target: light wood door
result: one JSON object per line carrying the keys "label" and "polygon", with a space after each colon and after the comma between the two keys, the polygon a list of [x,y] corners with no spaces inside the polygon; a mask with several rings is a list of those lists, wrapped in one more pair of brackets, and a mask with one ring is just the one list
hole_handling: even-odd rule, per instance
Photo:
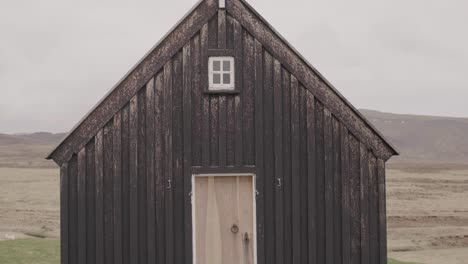
{"label": "light wood door", "polygon": [[254,226],[254,198],[253,176],[207,176],[205,177],[195,177],[194,188],[195,186],[194,199],[194,239],[195,243],[194,247],[195,261],[196,264],[254,264],[255,237]]}

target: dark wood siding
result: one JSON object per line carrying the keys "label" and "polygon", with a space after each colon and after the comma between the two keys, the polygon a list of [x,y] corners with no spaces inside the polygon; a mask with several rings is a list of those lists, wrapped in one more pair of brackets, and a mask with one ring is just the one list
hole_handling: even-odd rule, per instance
{"label": "dark wood siding", "polygon": [[[256,171],[257,197],[257,250],[258,264],[275,263],[386,263],[385,163],[340,120],[329,107],[308,88],[311,84],[301,83],[302,77],[293,75],[272,52],[270,47],[266,47],[226,11],[220,11],[184,45],[82,149],[61,167],[62,263],[164,263],[173,264],[192,263],[191,170],[211,169],[237,171],[248,169]],[[239,94],[206,94],[208,84],[207,69],[208,57],[215,49],[234,55],[236,60],[236,84]]]}

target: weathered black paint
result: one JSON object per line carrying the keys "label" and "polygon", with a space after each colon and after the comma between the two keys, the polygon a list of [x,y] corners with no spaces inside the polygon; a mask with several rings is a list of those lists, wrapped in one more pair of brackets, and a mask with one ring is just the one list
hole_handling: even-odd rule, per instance
{"label": "weathered black paint", "polygon": [[[199,29],[181,27],[191,36],[175,46],[169,42],[171,54],[152,64],[154,68],[140,70],[153,73],[138,88],[131,99],[122,104],[120,96],[114,105],[119,109],[108,119],[103,117],[104,123],[90,126],[86,135],[70,139],[79,141],[54,154],[61,170],[62,263],[192,263],[191,173],[216,173],[255,172],[257,187],[257,263],[386,263],[385,162],[393,150],[379,141],[377,133],[368,138],[369,130],[356,120],[350,123],[354,115],[323,90],[318,81],[308,82],[309,74],[301,75],[305,69],[285,50],[281,53],[281,38],[265,44],[273,36],[264,23],[240,0],[227,1],[227,9],[213,12],[212,1],[206,0],[199,11],[210,16],[202,25],[200,18],[188,16],[199,24]],[[206,93],[208,85],[207,64],[210,54],[235,56],[236,62],[236,93]],[[79,151],[63,162],[70,151],[74,152],[78,146]],[[109,115],[110,109],[101,109],[99,115]],[[251,28],[253,18],[259,23],[257,28]],[[134,80],[138,85],[144,80]],[[93,134],[94,127],[101,127]]]}

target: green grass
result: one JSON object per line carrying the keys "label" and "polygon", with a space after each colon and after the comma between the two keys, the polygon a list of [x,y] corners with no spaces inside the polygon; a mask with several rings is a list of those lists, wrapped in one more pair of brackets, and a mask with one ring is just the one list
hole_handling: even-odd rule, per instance
{"label": "green grass", "polygon": [[[26,239],[22,240],[18,240],[0,241],[0,263],[5,264],[59,264],[60,260],[60,244],[58,240],[36,239]],[[388,264],[417,264],[415,263],[397,261],[393,259],[389,259]]]}
{"label": "green grass", "polygon": [[389,259],[388,262],[388,264],[416,264],[418,263],[410,262],[403,262],[392,259]]}
{"label": "green grass", "polygon": [[59,264],[60,260],[60,244],[58,240],[34,239],[26,239],[22,240],[18,240],[0,241],[0,263],[5,264]]}

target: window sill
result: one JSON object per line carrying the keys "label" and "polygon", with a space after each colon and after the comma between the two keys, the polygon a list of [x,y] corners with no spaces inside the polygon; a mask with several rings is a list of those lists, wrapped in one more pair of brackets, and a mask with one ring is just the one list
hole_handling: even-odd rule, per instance
{"label": "window sill", "polygon": [[236,95],[240,93],[240,91],[236,90],[225,89],[222,89],[218,90],[206,90],[205,89],[204,94],[209,94],[214,95],[221,94]]}

